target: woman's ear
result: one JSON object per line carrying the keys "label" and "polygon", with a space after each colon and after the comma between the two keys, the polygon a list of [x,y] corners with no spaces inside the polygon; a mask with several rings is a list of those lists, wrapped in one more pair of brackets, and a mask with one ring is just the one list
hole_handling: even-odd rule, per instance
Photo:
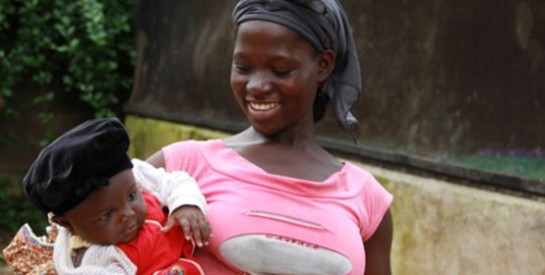
{"label": "woman's ear", "polygon": [[73,234],[73,229],[69,221],[63,216],[62,215],[60,216],[53,214],[49,216],[50,220],[66,228]]}
{"label": "woman's ear", "polygon": [[333,50],[329,49],[327,49],[319,54],[317,58],[318,58],[318,80],[320,83],[324,83],[329,78],[333,71],[335,67],[335,65],[336,55]]}

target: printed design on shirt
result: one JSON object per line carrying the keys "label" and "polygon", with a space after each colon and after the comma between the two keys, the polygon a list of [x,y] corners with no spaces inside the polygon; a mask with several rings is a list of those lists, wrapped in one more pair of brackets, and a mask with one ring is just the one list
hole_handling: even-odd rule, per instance
{"label": "printed design on shirt", "polygon": [[315,223],[288,216],[275,213],[266,212],[262,211],[252,210],[245,213],[249,216],[259,217],[277,220],[302,226],[303,226],[316,229],[325,229],[322,225]]}
{"label": "printed design on shirt", "polygon": [[316,250],[321,248],[321,247],[315,244],[309,243],[296,239],[284,236],[280,236],[271,234],[265,234],[265,238],[282,242],[289,244],[297,245],[303,247]]}
{"label": "printed design on shirt", "polygon": [[324,248],[294,239],[290,237],[279,236],[271,234],[247,234],[233,237],[223,242],[220,248],[220,254],[229,264],[242,271],[252,274],[324,274],[341,275],[348,274],[352,269],[352,265],[350,261],[347,257],[336,251]]}

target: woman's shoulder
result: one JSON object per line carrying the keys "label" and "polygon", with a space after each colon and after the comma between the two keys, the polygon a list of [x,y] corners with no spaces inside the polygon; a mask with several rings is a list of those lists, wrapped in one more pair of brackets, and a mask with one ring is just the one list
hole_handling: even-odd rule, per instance
{"label": "woman's shoulder", "polygon": [[360,186],[358,187],[366,194],[377,192],[380,193],[388,193],[383,186],[376,177],[362,166],[358,164],[347,161],[343,161],[344,165],[343,172],[348,182],[352,185]]}
{"label": "woman's shoulder", "polygon": [[223,140],[217,139],[210,140],[189,140],[176,142],[162,148],[162,151],[167,171],[176,170],[190,170],[197,167],[197,166],[204,165],[209,162],[208,160],[209,156],[213,156],[217,152],[224,148],[225,148]]}
{"label": "woman's shoulder", "polygon": [[183,151],[203,149],[209,149],[220,148],[224,146],[223,140],[219,139],[212,139],[208,140],[188,140],[178,141],[170,144],[164,147],[163,150],[178,151]]}
{"label": "woman's shoulder", "polygon": [[353,177],[373,178],[374,180],[374,176],[368,171],[363,167],[357,164],[350,161],[345,160],[341,160],[344,165],[343,170],[348,176]]}
{"label": "woman's shoulder", "polygon": [[346,174],[348,181],[359,186],[360,190],[362,191],[361,195],[365,197],[366,203],[377,203],[387,205],[391,203],[393,196],[382,184],[373,174],[368,171],[362,166],[358,164],[344,161],[345,166],[343,170]]}

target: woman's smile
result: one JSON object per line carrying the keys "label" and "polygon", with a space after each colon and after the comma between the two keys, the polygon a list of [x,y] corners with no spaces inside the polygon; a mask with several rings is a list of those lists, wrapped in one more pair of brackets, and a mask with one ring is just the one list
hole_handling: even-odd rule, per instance
{"label": "woman's smile", "polygon": [[277,102],[259,102],[251,101],[247,103],[247,109],[246,111],[247,115],[252,121],[261,123],[270,122],[276,117],[279,116],[279,112],[281,105]]}
{"label": "woman's smile", "polygon": [[249,105],[251,109],[258,111],[265,111],[270,110],[280,105],[277,103],[263,103],[253,102],[249,102]]}

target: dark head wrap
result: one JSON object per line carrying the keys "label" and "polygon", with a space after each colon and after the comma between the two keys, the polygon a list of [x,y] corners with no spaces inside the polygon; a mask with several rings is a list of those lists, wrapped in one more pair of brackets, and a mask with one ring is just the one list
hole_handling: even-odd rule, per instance
{"label": "dark head wrap", "polygon": [[353,132],[357,127],[357,120],[353,115],[350,110],[356,102],[361,91],[361,78],[359,62],[352,33],[343,7],[335,0],[240,0],[233,11],[232,22],[235,28],[243,22],[253,20],[270,21],[287,27],[295,31],[307,40],[320,52],[331,48],[337,55],[334,72],[328,81],[322,86],[322,91],[326,93],[331,101],[339,124],[349,132]]}
{"label": "dark head wrap", "polygon": [[35,206],[45,213],[51,212],[60,215],[76,206],[84,200],[99,187],[108,185],[111,177],[122,171],[132,168],[132,164],[126,153],[129,145],[129,139],[121,122],[116,118],[88,120],[62,135],[42,150],[31,166],[23,180],[23,186],[25,194]]}

